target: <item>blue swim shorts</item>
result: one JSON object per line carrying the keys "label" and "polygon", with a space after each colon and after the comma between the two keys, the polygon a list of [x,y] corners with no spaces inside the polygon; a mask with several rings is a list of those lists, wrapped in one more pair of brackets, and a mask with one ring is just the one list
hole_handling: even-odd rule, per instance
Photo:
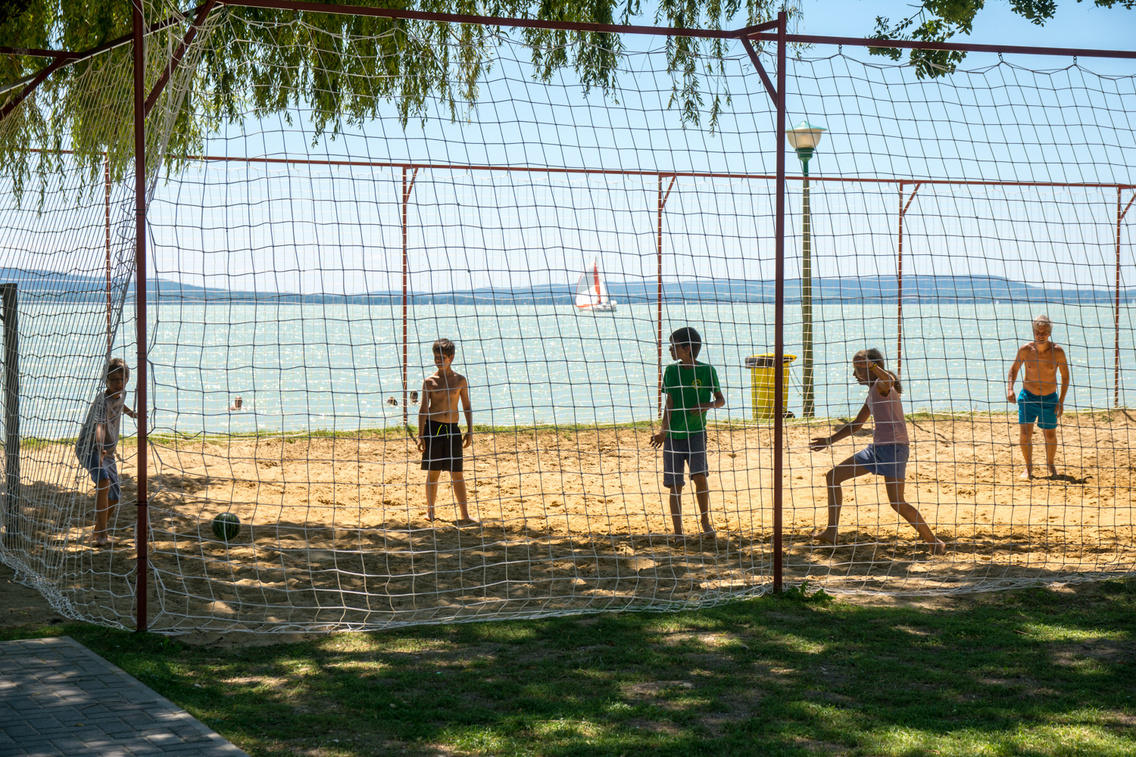
{"label": "blue swim shorts", "polygon": [[1055,429],[1057,425],[1057,417],[1056,412],[1059,396],[1057,392],[1042,396],[1031,393],[1023,389],[1018,398],[1018,407],[1019,425],[1032,424],[1036,421],[1038,427],[1042,429]]}
{"label": "blue swim shorts", "polygon": [[684,464],[688,467],[690,476],[708,474],[707,451],[707,439],[705,431],[683,438],[676,438],[669,434],[666,436],[663,447],[663,460],[664,464],[663,487],[670,489],[681,487],[684,483]]}
{"label": "blue swim shorts", "polygon": [[906,466],[909,458],[910,448],[908,444],[885,444],[881,445],[870,445],[855,454],[853,460],[855,465],[872,473],[882,476],[886,479],[901,480],[905,479]]}
{"label": "blue swim shorts", "polygon": [[103,481],[109,481],[108,502],[115,503],[121,499],[121,488],[116,459],[113,453],[100,462],[100,451],[97,445],[93,445],[91,452],[84,464],[93,482],[97,485]]}

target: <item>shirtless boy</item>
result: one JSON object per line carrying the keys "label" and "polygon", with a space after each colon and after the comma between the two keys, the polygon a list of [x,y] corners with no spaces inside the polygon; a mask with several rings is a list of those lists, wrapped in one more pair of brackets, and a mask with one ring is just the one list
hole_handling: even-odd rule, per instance
{"label": "shirtless boy", "polygon": [[[1045,441],[1048,476],[1057,476],[1055,461],[1057,442],[1057,419],[1063,415],[1064,402],[1070,383],[1070,371],[1063,348],[1051,342],[1052,324],[1047,315],[1039,315],[1032,322],[1034,340],[1020,347],[1009,372],[1007,388],[1007,400],[1012,403],[1017,402],[1020,428],[1020,444],[1025,466],[1020,478],[1033,479],[1032,438],[1035,422],[1042,432]],[[1023,388],[1019,396],[1015,396],[1014,387],[1019,368],[1024,368]],[[1061,374],[1060,393],[1058,394],[1057,372]]]}
{"label": "shirtless boy", "polygon": [[[436,372],[426,378],[422,388],[422,400],[418,417],[417,447],[423,454],[422,469],[427,471],[426,487],[427,517],[432,522],[435,518],[435,504],[441,471],[450,471],[456,501],[460,510],[458,525],[471,525],[475,523],[468,513],[467,494],[463,471],[463,447],[470,447],[472,443],[472,411],[466,379],[452,370],[456,350],[453,341],[443,338],[435,341],[432,348]],[[459,426],[459,402],[465,416],[467,431],[463,438]]]}

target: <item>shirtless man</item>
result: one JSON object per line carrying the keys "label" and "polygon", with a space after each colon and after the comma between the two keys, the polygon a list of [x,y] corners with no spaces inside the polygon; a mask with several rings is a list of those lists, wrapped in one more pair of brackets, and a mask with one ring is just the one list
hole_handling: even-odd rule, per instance
{"label": "shirtless man", "polygon": [[[426,489],[427,517],[432,522],[435,518],[435,504],[441,471],[450,471],[455,498],[460,510],[459,526],[476,524],[467,511],[467,494],[463,471],[463,448],[472,446],[472,411],[466,379],[452,370],[456,350],[453,342],[444,338],[435,341],[432,348],[436,372],[426,378],[422,388],[422,400],[418,417],[417,447],[423,454],[422,469],[427,471]],[[463,438],[459,426],[459,402],[465,415],[467,431]]]}
{"label": "shirtless man", "polygon": [[[1020,444],[1025,466],[1020,478],[1033,479],[1032,438],[1035,420],[1045,438],[1048,476],[1056,476],[1057,419],[1063,415],[1064,402],[1070,383],[1070,371],[1063,348],[1051,342],[1052,324],[1047,315],[1039,315],[1032,322],[1034,340],[1020,347],[1009,372],[1007,388],[1007,401],[1019,404]],[[1014,386],[1019,369],[1024,367],[1023,388],[1020,395],[1015,397]],[[1060,394],[1058,396],[1057,371],[1061,374]]]}

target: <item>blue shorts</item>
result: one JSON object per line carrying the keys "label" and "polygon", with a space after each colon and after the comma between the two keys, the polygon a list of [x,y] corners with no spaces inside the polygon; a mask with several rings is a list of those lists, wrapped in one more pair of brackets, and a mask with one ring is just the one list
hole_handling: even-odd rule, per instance
{"label": "blue shorts", "polygon": [[879,446],[871,445],[856,453],[853,458],[855,465],[872,473],[885,477],[885,479],[904,480],[910,449],[908,444],[885,444]]}
{"label": "blue shorts", "polygon": [[681,487],[684,483],[684,464],[689,468],[690,477],[708,474],[707,452],[706,454],[707,440],[705,431],[683,438],[676,438],[668,434],[663,444],[663,460],[664,464],[663,487],[670,489]]}
{"label": "blue shorts", "polygon": [[1023,389],[1018,398],[1018,407],[1019,425],[1033,424],[1036,420],[1038,428],[1045,429],[1055,429],[1057,425],[1057,418],[1056,411],[1058,404],[1058,393],[1054,392],[1048,395],[1041,396],[1028,392]]}
{"label": "blue shorts", "polygon": [[96,444],[84,464],[92,480],[97,485],[103,481],[109,481],[108,502],[118,502],[121,497],[121,489],[116,459],[113,453],[100,462],[100,451]]}

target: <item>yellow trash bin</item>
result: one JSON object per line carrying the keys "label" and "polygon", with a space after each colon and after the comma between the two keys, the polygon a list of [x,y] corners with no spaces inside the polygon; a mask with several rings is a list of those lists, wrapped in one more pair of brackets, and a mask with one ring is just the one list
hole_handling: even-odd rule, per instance
{"label": "yellow trash bin", "polygon": [[[751,369],[751,387],[754,420],[772,420],[775,416],[775,353],[767,353],[746,357],[745,366]],[[782,362],[783,380],[783,388],[780,406],[783,414],[787,406],[787,399],[789,383],[789,369],[796,356],[784,353]]]}

